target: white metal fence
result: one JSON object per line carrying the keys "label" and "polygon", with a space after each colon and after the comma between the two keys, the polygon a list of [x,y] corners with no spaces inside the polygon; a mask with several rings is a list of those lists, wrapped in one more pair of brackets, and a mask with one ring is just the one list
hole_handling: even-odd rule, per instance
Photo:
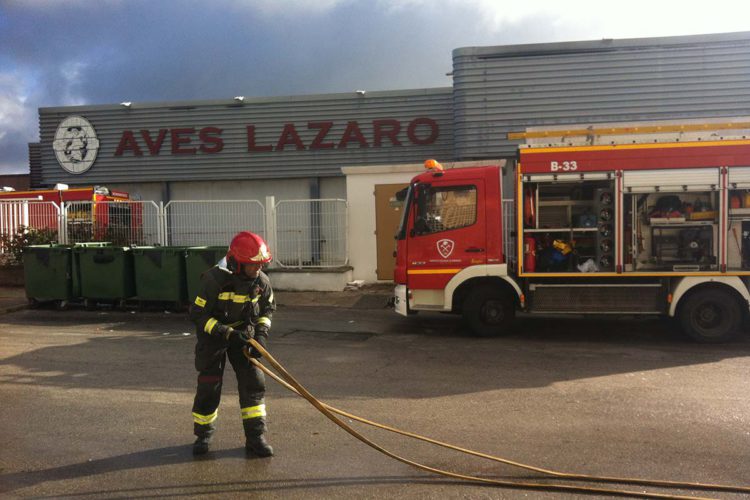
{"label": "white metal fence", "polygon": [[164,208],[165,233],[166,237],[165,244],[175,246],[194,246],[227,245],[233,236],[240,231],[251,231],[267,239],[264,205],[256,200],[243,200],[241,201],[170,201]]}
{"label": "white metal fence", "polygon": [[[0,201],[0,235],[11,237],[22,231],[39,233],[42,238],[62,244],[70,244],[89,241],[108,241],[115,245],[226,246],[237,232],[248,230],[259,234],[267,240],[278,265],[284,267],[334,267],[348,264],[347,223],[347,204],[345,200],[335,199],[276,201],[270,196],[265,205],[256,200],[226,201],[172,201],[164,205],[152,201],[66,202],[59,206],[53,202],[31,201]],[[0,253],[8,251],[0,245]]]}
{"label": "white metal fence", "polygon": [[348,264],[347,223],[347,201],[340,199],[315,199],[313,200],[286,200],[278,202],[275,207],[276,233],[275,262],[282,267],[335,267]]}
{"label": "white metal fence", "polygon": [[[40,237],[55,240],[59,239],[61,231],[60,207],[53,202],[20,200],[9,200],[0,202],[0,235],[11,238],[23,231],[32,231],[39,233]],[[5,250],[0,244],[0,253]]]}
{"label": "white metal fence", "polygon": [[60,225],[63,229],[59,242],[69,244],[90,241],[106,241],[116,245],[157,245],[163,243],[162,208],[153,201],[77,201],[64,203],[63,208],[64,222]]}

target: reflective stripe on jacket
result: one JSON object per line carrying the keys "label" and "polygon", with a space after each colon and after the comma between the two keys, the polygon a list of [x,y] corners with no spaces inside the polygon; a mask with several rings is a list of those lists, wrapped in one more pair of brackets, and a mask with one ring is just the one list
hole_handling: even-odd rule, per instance
{"label": "reflective stripe on jacket", "polygon": [[275,305],[272,287],[268,276],[261,271],[257,279],[248,280],[232,273],[226,268],[215,266],[202,274],[198,295],[194,297],[190,306],[189,316],[195,325],[197,334],[214,336],[223,334],[228,326],[236,328],[245,328],[248,324],[261,325],[270,328]]}

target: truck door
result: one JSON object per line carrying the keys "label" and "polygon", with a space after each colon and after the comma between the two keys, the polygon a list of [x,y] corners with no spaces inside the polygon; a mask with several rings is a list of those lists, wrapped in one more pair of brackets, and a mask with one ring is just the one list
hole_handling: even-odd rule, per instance
{"label": "truck door", "polygon": [[409,233],[408,250],[408,269],[407,284],[410,289],[443,289],[453,276],[461,270],[469,266],[486,264],[485,186],[483,178],[474,178],[441,182],[439,178],[429,183],[421,183],[416,186],[413,226]]}

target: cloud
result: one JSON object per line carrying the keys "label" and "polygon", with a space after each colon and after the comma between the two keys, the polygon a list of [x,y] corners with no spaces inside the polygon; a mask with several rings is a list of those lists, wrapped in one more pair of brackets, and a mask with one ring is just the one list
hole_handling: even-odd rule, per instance
{"label": "cloud", "polygon": [[27,89],[29,85],[18,73],[0,73],[0,172],[24,172],[27,168],[27,143],[37,141],[37,122],[36,109],[27,105]]}
{"label": "cloud", "polygon": [[313,1],[307,0],[231,0],[229,3],[239,10],[257,11],[266,16],[277,15],[296,17],[303,15],[316,14],[323,14],[331,11],[343,5],[355,3],[354,0],[317,0]]}
{"label": "cloud", "polygon": [[451,3],[461,2],[479,14],[476,18],[485,28],[498,34],[508,27],[523,24],[529,27],[542,27],[536,31],[541,37],[520,39],[519,43],[586,40],[604,38],[618,38],[649,37],[742,31],[750,29],[748,18],[750,4],[743,0],[724,0],[717,2],[711,12],[707,13],[705,4],[687,3],[682,0],[631,0],[627,2],[603,2],[588,0],[570,0],[563,2],[556,0],[535,0],[531,2],[515,2],[491,0],[441,0],[437,3]]}
{"label": "cloud", "polygon": [[[746,3],[730,0],[721,3],[721,10],[733,15],[706,15],[705,8],[671,0],[655,1],[635,0],[625,3],[537,0],[530,2],[491,0],[205,0],[160,1],[146,0],[0,0],[0,76],[0,115],[21,118],[0,121],[2,160],[5,164],[27,165],[26,142],[38,140],[37,108],[43,106],[229,98],[234,95],[269,96],[346,92],[356,89],[379,90],[450,86],[451,51],[458,47],[715,32],[750,29]],[[22,142],[9,147],[9,140]]]}

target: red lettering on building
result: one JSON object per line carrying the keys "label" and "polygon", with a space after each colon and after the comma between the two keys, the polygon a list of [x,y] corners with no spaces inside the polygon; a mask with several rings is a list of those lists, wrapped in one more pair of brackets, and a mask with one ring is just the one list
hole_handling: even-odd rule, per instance
{"label": "red lettering on building", "polygon": [[[199,150],[204,153],[218,153],[224,148],[224,140],[220,137],[222,129],[214,127],[204,127],[197,133],[201,143],[196,147],[186,147],[192,144],[195,138],[196,130],[192,128],[160,129],[156,135],[147,129],[141,129],[139,133],[149,151],[150,155],[155,156],[160,155],[165,138],[169,133],[171,141],[171,154],[195,154]],[[135,156],[142,156],[143,152],[135,135],[132,130],[124,130],[114,156],[121,156],[128,150],[132,151]]]}
{"label": "red lettering on building", "polygon": [[335,147],[334,142],[323,142],[329,131],[333,125],[333,121],[327,121],[323,122],[308,122],[307,127],[310,129],[320,129],[310,145],[310,150],[325,149],[331,149]]}
{"label": "red lettering on building", "polygon": [[[171,129],[171,150],[172,154],[195,154],[197,150],[195,147],[185,148],[181,147],[182,144],[190,144],[192,139],[189,136],[195,133],[195,128],[179,128],[177,129]],[[186,138],[185,135],[188,135]]]}
{"label": "red lettering on building", "polygon": [[286,123],[284,127],[276,146],[276,151],[283,151],[286,145],[295,145],[297,150],[304,150],[305,146],[298,134],[295,127],[293,123]]}
{"label": "red lettering on building", "polygon": [[131,150],[135,156],[142,156],[142,152],[136,140],[132,131],[126,129],[122,135],[117,148],[114,154],[116,156],[122,156],[125,150]]}
{"label": "red lettering on building", "polygon": [[272,151],[273,147],[272,145],[264,145],[260,146],[256,145],[255,130],[255,125],[249,125],[246,127],[247,131],[247,138],[248,152],[267,152]]}
{"label": "red lettering on building", "polygon": [[[199,137],[202,142],[199,148],[201,152],[208,153],[217,153],[223,150],[224,144],[223,140],[220,136],[222,132],[222,129],[214,127],[205,127],[200,130]],[[207,144],[213,144],[213,146],[207,146]]]}
{"label": "red lettering on building", "polygon": [[340,141],[337,148],[345,148],[349,142],[353,139],[360,143],[360,148],[365,148],[369,146],[356,121],[349,121]]}
{"label": "red lettering on building", "polygon": [[[423,145],[428,145],[434,143],[439,135],[439,127],[436,121],[432,119],[424,117],[413,119],[410,123],[407,130],[407,136],[412,144]],[[417,137],[416,130],[421,124],[430,128],[430,134],[425,138]]]}
{"label": "red lettering on building", "polygon": [[[335,123],[331,121],[311,121],[306,124],[308,130],[318,131],[307,146],[294,123],[285,123],[275,143],[257,144],[255,125],[246,125],[247,137],[247,151],[251,153],[261,153],[290,150],[292,146],[298,151],[306,150],[345,149],[353,142],[360,148],[398,146],[412,144],[421,146],[433,144],[438,139],[440,131],[436,120],[425,117],[418,117],[409,122],[406,128],[406,142],[403,136],[404,123],[396,119],[375,119],[368,123],[372,125],[371,137],[365,135],[358,121],[348,121],[345,129],[340,136],[331,137]],[[225,142],[221,136],[223,132],[221,128],[209,126],[200,129],[188,128],[159,129],[158,132],[145,129],[139,130],[137,135],[131,130],[124,130],[113,156],[122,156],[129,152],[134,156],[143,156],[144,145],[151,156],[158,156],[163,149],[165,138],[169,136],[171,143],[170,153],[177,155],[195,154],[199,151],[206,154],[215,154],[224,150]]]}
{"label": "red lettering on building", "polygon": [[158,155],[160,151],[162,145],[168,131],[168,129],[160,129],[156,141],[152,140],[150,134],[149,130],[140,130],[140,133],[146,143],[148,148],[151,155]]}
{"label": "red lettering on building", "polygon": [[400,146],[402,145],[397,136],[401,129],[401,125],[399,121],[394,119],[373,120],[374,138],[374,147],[381,147],[383,137],[386,137],[390,139],[392,145],[396,146]]}

